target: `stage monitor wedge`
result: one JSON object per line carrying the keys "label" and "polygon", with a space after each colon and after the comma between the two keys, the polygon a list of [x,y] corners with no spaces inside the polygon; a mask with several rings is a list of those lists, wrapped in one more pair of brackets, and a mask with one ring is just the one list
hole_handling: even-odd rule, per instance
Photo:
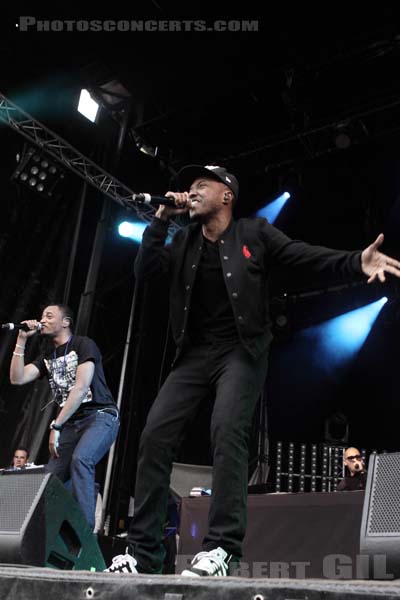
{"label": "stage monitor wedge", "polygon": [[105,566],[104,560],[96,540],[78,504],[56,476],[44,473],[17,472],[0,475],[0,563],[29,565],[54,568],[64,570],[103,570]]}

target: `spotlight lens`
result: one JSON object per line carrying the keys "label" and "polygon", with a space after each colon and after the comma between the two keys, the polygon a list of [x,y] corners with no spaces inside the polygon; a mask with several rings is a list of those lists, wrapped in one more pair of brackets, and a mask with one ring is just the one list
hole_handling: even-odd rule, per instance
{"label": "spotlight lens", "polygon": [[125,221],[120,223],[118,227],[118,231],[121,236],[129,238],[137,242],[140,242],[142,238],[143,232],[146,227],[146,223],[129,222]]}
{"label": "spotlight lens", "polygon": [[92,98],[88,90],[82,88],[81,92],[78,107],[78,111],[89,120],[94,123],[96,120],[99,108],[99,104],[94,100]]}
{"label": "spotlight lens", "polygon": [[39,162],[40,160],[40,156],[36,154],[33,157],[33,161],[35,162]]}
{"label": "spotlight lens", "polygon": [[46,160],[43,160],[41,163],[42,168],[48,168],[49,164]]}
{"label": "spotlight lens", "polygon": [[42,172],[40,172],[39,175],[39,179],[42,180],[42,181],[46,179],[47,177],[46,173]]}
{"label": "spotlight lens", "polygon": [[28,179],[28,175],[26,173],[22,173],[20,176],[20,178],[22,181],[26,181]]}
{"label": "spotlight lens", "polygon": [[36,185],[37,181],[33,176],[32,178],[30,178],[28,182],[31,187],[34,187]]}
{"label": "spotlight lens", "polygon": [[52,174],[55,174],[57,170],[56,169],[54,166],[52,166],[49,168],[49,172]]}
{"label": "spotlight lens", "polygon": [[32,167],[30,172],[31,172],[32,175],[37,175],[39,171],[38,167],[34,166],[36,167]]}
{"label": "spotlight lens", "polygon": [[37,187],[37,189],[40,193],[41,192],[44,190],[44,187],[42,183],[39,183]]}
{"label": "spotlight lens", "polygon": [[346,133],[342,132],[337,135],[335,139],[335,143],[337,148],[340,149],[347,149],[351,144],[351,140],[350,136]]}
{"label": "spotlight lens", "polygon": [[133,233],[133,228],[134,230],[132,223],[126,222],[124,222],[119,225],[118,229],[119,233],[122,237],[130,237]]}
{"label": "spotlight lens", "polygon": [[284,327],[288,324],[288,320],[286,316],[284,315],[278,315],[276,319],[276,323],[278,326],[283,328]]}

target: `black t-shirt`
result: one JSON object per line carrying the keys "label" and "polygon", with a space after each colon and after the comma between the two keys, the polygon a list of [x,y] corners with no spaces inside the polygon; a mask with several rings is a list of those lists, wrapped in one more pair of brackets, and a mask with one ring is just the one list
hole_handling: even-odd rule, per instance
{"label": "black t-shirt", "polygon": [[33,363],[40,370],[40,377],[47,377],[56,403],[62,408],[76,380],[76,372],[79,365],[89,361],[93,362],[95,366],[93,378],[88,392],[76,412],[70,417],[70,421],[80,418],[91,411],[109,407],[117,408],[105,379],[100,351],[94,341],[88,337],[73,335],[69,342],[59,346],[55,349],[38,357]]}
{"label": "black t-shirt", "polygon": [[190,341],[196,343],[206,341],[231,342],[239,339],[232,308],[229,300],[221,266],[218,246],[218,242],[213,242],[203,237],[203,245],[201,258],[199,263],[192,295],[190,311],[188,322],[188,330]]}
{"label": "black t-shirt", "polygon": [[339,483],[337,487],[337,491],[347,491],[364,490],[366,486],[366,471],[363,472],[355,473],[354,476],[347,476],[342,479]]}

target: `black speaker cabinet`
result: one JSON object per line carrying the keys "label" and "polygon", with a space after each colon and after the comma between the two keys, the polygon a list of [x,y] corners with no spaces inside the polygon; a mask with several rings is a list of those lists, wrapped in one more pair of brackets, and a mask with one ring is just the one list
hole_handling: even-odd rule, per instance
{"label": "black speaker cabinet", "polygon": [[175,498],[179,499],[183,497],[189,497],[191,490],[195,487],[199,487],[208,489],[212,487],[212,467],[208,466],[179,463],[173,463],[173,467],[171,475],[170,486],[170,491]]}
{"label": "black speaker cabinet", "polygon": [[43,472],[17,472],[0,475],[0,563],[23,564],[69,570],[103,570],[105,566],[104,560],[96,540],[79,506],[57,477]]}
{"label": "black speaker cabinet", "polygon": [[360,555],[368,560],[363,560],[363,577],[377,579],[400,578],[400,453],[386,453],[384,454],[372,454],[369,461],[367,482],[362,517],[360,541]]}

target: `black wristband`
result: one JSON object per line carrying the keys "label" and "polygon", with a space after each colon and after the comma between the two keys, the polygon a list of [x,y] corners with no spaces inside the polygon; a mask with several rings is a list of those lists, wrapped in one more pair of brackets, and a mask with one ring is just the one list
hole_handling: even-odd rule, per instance
{"label": "black wristband", "polygon": [[56,424],[56,423],[54,420],[50,425],[50,429],[58,431],[61,431],[62,427],[61,425]]}

